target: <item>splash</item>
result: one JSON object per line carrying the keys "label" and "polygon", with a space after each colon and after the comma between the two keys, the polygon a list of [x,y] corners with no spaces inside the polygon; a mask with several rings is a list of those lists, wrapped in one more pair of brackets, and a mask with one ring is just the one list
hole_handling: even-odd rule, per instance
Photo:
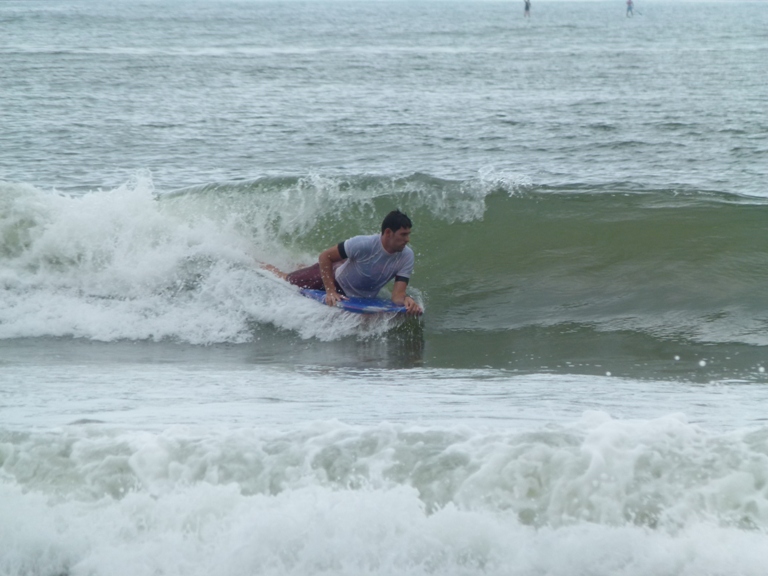
{"label": "splash", "polygon": [[278,286],[258,271],[258,258],[273,250],[274,243],[244,234],[242,217],[229,205],[224,213],[204,210],[196,203],[165,201],[155,192],[150,175],[142,172],[126,184],[112,191],[97,191],[77,196],[43,191],[24,185],[2,184],[2,218],[0,228],[4,264],[0,276],[3,297],[0,306],[0,337],[69,336],[109,341],[123,339],[173,339],[199,344],[252,341],[254,323],[271,324],[308,338],[335,339],[353,335],[366,337],[386,329],[382,326],[361,325],[360,319],[327,310],[301,297],[287,286]]}

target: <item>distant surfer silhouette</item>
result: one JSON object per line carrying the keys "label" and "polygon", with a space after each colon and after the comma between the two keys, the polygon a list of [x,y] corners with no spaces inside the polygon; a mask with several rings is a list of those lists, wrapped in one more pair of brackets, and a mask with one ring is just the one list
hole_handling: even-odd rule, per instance
{"label": "distant surfer silhouette", "polygon": [[627,0],[626,5],[627,3],[627,7],[626,16],[631,18],[634,14],[634,7],[633,0]]}
{"label": "distant surfer silhouette", "polygon": [[301,288],[326,291],[325,302],[332,307],[348,296],[353,297],[375,298],[381,288],[394,278],[391,300],[396,304],[405,306],[408,314],[422,314],[422,308],[405,292],[413,270],[414,260],[413,250],[408,246],[412,225],[408,216],[397,209],[387,215],[382,223],[381,234],[355,236],[337,244],[320,253],[317,264],[286,274],[270,264],[263,267],[281,278]]}
{"label": "distant surfer silhouette", "polygon": [[531,1],[529,0],[524,0],[524,17],[530,17],[530,11]]}

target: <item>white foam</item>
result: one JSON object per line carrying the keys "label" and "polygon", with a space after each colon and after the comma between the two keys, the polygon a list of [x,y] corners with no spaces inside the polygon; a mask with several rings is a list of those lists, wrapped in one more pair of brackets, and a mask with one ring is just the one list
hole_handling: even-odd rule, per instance
{"label": "white foam", "polygon": [[649,421],[615,421],[602,414],[589,414],[568,428],[523,434],[396,426],[352,427],[329,421],[283,431],[246,429],[202,433],[185,427],[157,433],[106,431],[91,427],[65,429],[55,433],[0,438],[3,481],[0,485],[0,573],[138,575],[164,573],[193,575],[284,574],[531,574],[684,574],[763,574],[768,557],[763,533],[767,525],[762,447],[766,430],[717,436],[672,417]]}
{"label": "white foam", "polygon": [[[250,341],[253,337],[251,322],[264,323],[295,331],[305,338],[335,339],[351,335],[364,336],[383,332],[387,324],[373,325],[307,301],[287,286],[281,287],[258,273],[258,259],[266,255],[283,266],[288,265],[285,249],[270,235],[269,216],[251,223],[256,230],[243,231],[243,220],[232,217],[232,205],[222,213],[204,211],[197,202],[158,201],[150,175],[141,173],[119,189],[75,196],[43,192],[28,186],[2,184],[3,212],[0,228],[4,248],[10,255],[0,273],[0,338],[47,336],[70,336],[109,341],[124,339],[176,339],[197,344]],[[282,235],[306,226],[307,218],[282,219]],[[316,209],[315,200],[306,200],[313,205],[286,214],[303,214],[309,219]],[[282,203],[276,202],[271,209],[281,211]]]}

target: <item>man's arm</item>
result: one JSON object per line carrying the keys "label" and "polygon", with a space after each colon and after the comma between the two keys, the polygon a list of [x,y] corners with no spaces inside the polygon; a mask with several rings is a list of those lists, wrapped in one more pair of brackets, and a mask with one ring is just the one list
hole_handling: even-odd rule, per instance
{"label": "man's arm", "polygon": [[344,298],[337,292],[335,284],[335,276],[333,268],[333,264],[344,259],[341,254],[337,245],[324,250],[319,256],[319,261],[321,277],[325,288],[326,294],[325,300],[327,305],[334,306]]}
{"label": "man's arm", "polygon": [[393,287],[391,300],[396,304],[405,306],[408,315],[419,315],[423,312],[421,308],[411,297],[406,295],[407,281],[396,280]]}

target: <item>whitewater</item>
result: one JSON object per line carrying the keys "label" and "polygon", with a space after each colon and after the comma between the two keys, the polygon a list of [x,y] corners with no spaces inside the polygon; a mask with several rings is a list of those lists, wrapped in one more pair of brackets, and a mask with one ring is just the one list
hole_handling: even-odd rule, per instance
{"label": "whitewater", "polygon": [[[0,354],[0,576],[302,575],[763,576],[768,560],[767,296],[768,126],[764,117],[767,7],[761,2],[638,2],[630,19],[622,2],[534,2],[528,19],[521,3],[465,0],[412,2],[208,0],[8,1],[0,4]],[[320,251],[354,235],[376,233],[385,214],[396,207],[410,214],[416,265],[408,292],[426,309],[423,318],[364,318],[319,305],[260,268],[265,262],[286,270],[313,263]]]}

